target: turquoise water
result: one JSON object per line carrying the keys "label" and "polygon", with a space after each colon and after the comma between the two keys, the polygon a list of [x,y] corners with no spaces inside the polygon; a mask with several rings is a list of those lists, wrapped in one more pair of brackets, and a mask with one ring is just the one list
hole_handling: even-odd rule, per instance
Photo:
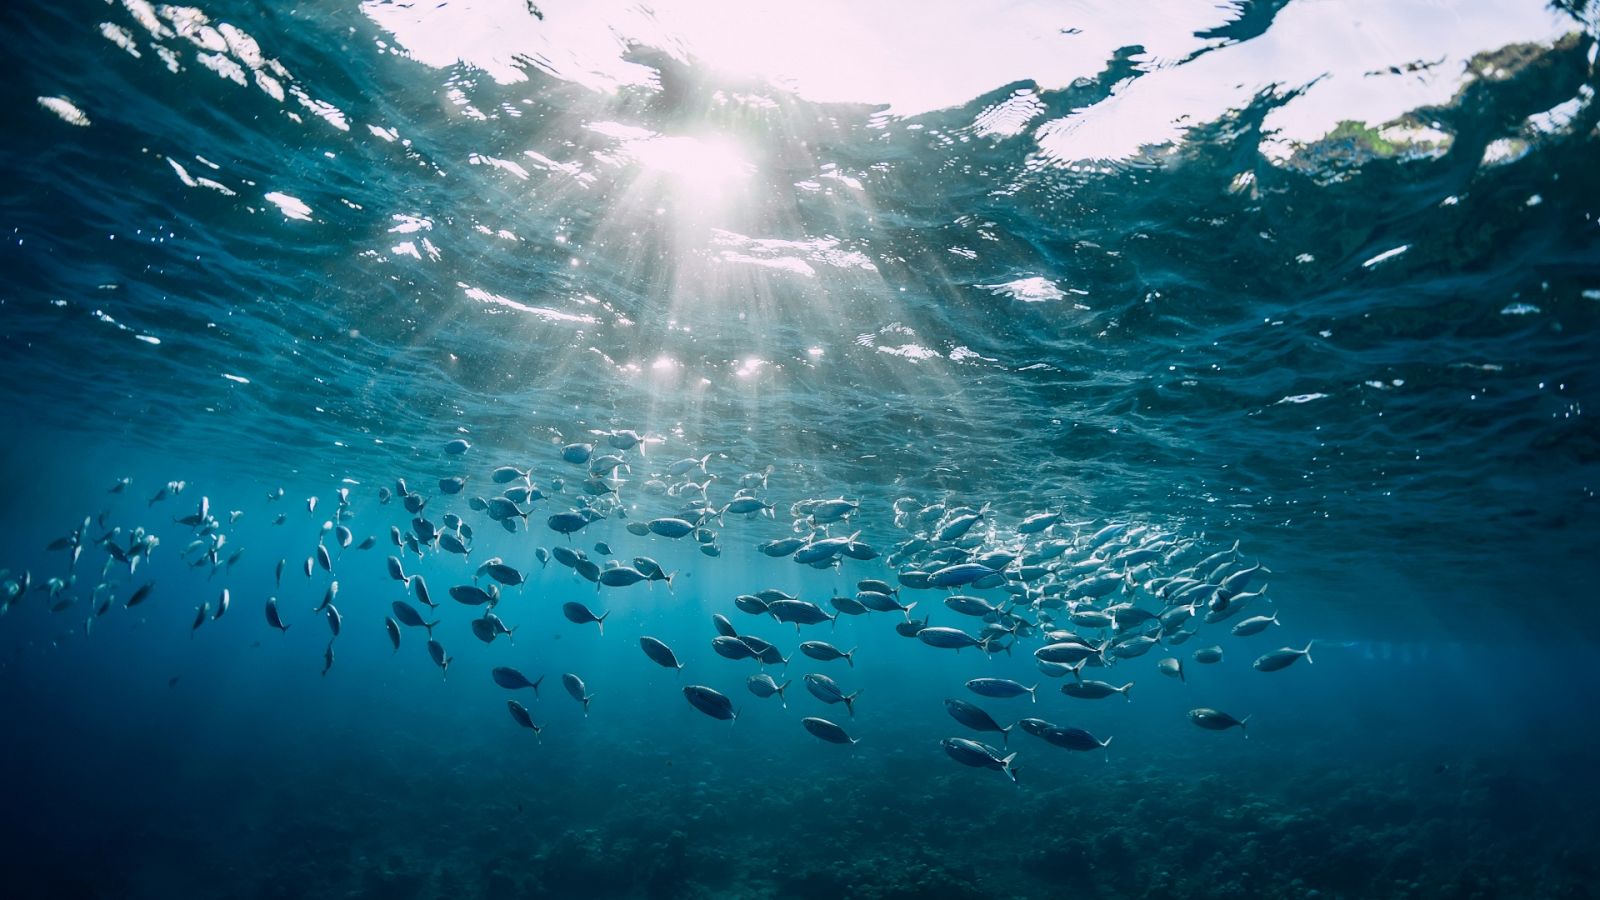
{"label": "turquoise water", "polygon": [[[1588,896],[1594,881],[1594,616],[1600,307],[1594,12],[1567,4],[1168,4],[1133,15],[1115,5],[797,7],[225,2],[198,8],[80,1],[9,8],[0,31],[7,128],[0,321],[7,549],[0,557],[0,768],[10,897],[397,897]],[[796,627],[734,598],[779,589],[834,615],[866,579],[888,581],[910,613],[875,611]],[[491,609],[513,633],[482,640],[450,586],[489,587],[491,557],[516,570]],[[648,573],[647,556],[674,578],[612,588],[545,554],[559,547]],[[718,653],[714,614],[790,661],[767,665]],[[1093,648],[1081,672],[1042,671],[1035,652],[1079,638]],[[1106,747],[1076,751],[1030,733],[1025,717],[1086,731]],[[435,664],[424,628],[385,629],[397,600],[421,610],[450,666]],[[977,586],[914,587],[943,566],[982,560]],[[784,538],[821,544],[819,568],[757,549]],[[1010,733],[976,731],[945,710],[951,698],[976,704]],[[992,651],[937,649],[920,627],[957,628]],[[941,743],[956,737],[991,745],[993,765],[966,766]],[[689,684],[727,696],[732,722],[685,702]],[[978,695],[973,678],[1011,679],[1038,697]],[[807,692],[805,674],[830,675],[854,710]],[[428,584],[436,611],[386,570],[389,556]],[[677,538],[628,530],[667,517],[703,530]],[[662,668],[640,649],[645,635],[670,645],[683,670]],[[1195,727],[1196,708],[1248,719],[1244,730]],[[1310,659],[1259,672],[1263,654],[1310,646]],[[537,695],[495,683],[506,665],[543,682]],[[1063,693],[1080,682],[1135,687],[1097,700]],[[828,719],[857,744],[821,741],[804,718]],[[521,486],[509,529],[486,502]],[[585,509],[593,520],[568,537],[549,518]],[[562,614],[572,601],[607,615],[602,629]],[[789,688],[762,699],[746,683],[762,671]],[[802,640],[851,651],[849,662],[805,655]],[[998,612],[965,616],[950,596],[977,597]],[[588,710],[562,688],[563,673],[583,678]],[[1258,635],[1233,634],[1241,620],[1277,613]],[[338,634],[319,606],[337,581]],[[838,520],[809,500],[851,500]]]}

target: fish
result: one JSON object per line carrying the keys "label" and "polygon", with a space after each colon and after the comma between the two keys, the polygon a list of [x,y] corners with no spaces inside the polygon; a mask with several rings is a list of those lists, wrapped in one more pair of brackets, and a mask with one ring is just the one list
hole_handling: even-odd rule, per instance
{"label": "fish", "polygon": [[1303,657],[1309,664],[1314,662],[1310,655],[1312,642],[1308,642],[1304,649],[1297,650],[1293,648],[1286,647],[1271,651],[1257,658],[1252,665],[1255,670],[1263,672],[1275,672],[1288,667]]}
{"label": "fish", "polygon": [[492,580],[507,586],[520,586],[526,582],[525,576],[514,567],[498,562],[491,562],[484,565],[482,569]]}
{"label": "fish", "polygon": [[195,632],[209,617],[211,609],[211,603],[208,601],[202,603],[198,610],[191,626],[191,638]]}
{"label": "fish", "polygon": [[673,539],[681,538],[692,533],[697,527],[684,519],[672,517],[664,517],[651,520],[647,524],[649,531],[653,534]]}
{"label": "fish", "polygon": [[447,677],[448,669],[453,658],[447,655],[443,646],[436,640],[430,637],[427,642],[427,649],[430,657],[436,665],[441,669],[442,677]]}
{"label": "fish", "polygon": [[526,707],[516,700],[507,700],[507,706],[510,714],[515,722],[525,728],[532,730],[537,737],[541,736],[542,728],[534,723],[530,713]]}
{"label": "fish", "polygon": [[1131,688],[1134,682],[1129,682],[1119,687],[1101,681],[1088,680],[1076,682],[1067,682],[1060,687],[1063,694],[1080,699],[1100,699],[1119,693],[1131,702]]}
{"label": "fish", "polygon": [[220,619],[228,609],[230,602],[230,591],[226,588],[222,588],[220,594],[219,599],[213,616],[213,620]]}
{"label": "fish", "polygon": [[802,719],[802,725],[810,733],[824,741],[837,744],[852,745],[859,742],[859,739],[850,737],[841,726],[828,720],[816,717],[807,717]]}
{"label": "fish", "polygon": [[787,708],[785,692],[791,681],[785,681],[781,686],[767,673],[763,672],[747,677],[746,684],[750,692],[763,699],[775,695],[779,696],[783,708]]}
{"label": "fish", "polygon": [[712,639],[712,649],[720,656],[735,661],[744,659],[757,658],[756,654],[746,642],[737,636],[722,635]]}
{"label": "fish", "polygon": [[814,603],[797,599],[781,600],[768,604],[767,611],[777,621],[795,624],[797,633],[802,625],[820,624],[822,622],[836,622],[837,614],[829,614]]}
{"label": "fish", "polygon": [[1278,612],[1274,611],[1271,616],[1254,616],[1239,622],[1232,627],[1231,632],[1234,636],[1243,637],[1252,636],[1266,630],[1271,625],[1279,624],[1277,618]]}
{"label": "fish", "polygon": [[758,637],[751,635],[743,635],[737,638],[748,647],[758,661],[764,665],[780,665],[787,666],[789,660],[783,656],[776,646]]}
{"label": "fish", "polygon": [[493,606],[497,601],[497,596],[473,585],[460,585],[449,588],[449,594],[451,598],[464,605],[474,606],[487,604]]}
{"label": "fish", "polygon": [[821,641],[807,641],[800,643],[799,648],[802,653],[811,658],[821,661],[830,661],[840,659],[844,659],[850,667],[853,667],[853,656],[855,648],[848,651],[841,651],[832,645]]}
{"label": "fish", "polygon": [[597,591],[600,586],[617,587],[624,587],[648,580],[648,576],[629,566],[616,566],[601,571],[596,581]]}
{"label": "fish", "polygon": [[957,699],[946,699],[944,702],[947,712],[961,724],[978,731],[991,731],[1001,733],[1003,737],[1003,745],[1008,741],[1010,729],[1016,726],[1000,726],[986,711],[971,703]]}
{"label": "fish", "polygon": [[282,620],[279,608],[275,597],[269,597],[265,606],[265,616],[269,626],[282,632],[286,632],[290,626],[284,623]]}
{"label": "fish", "polygon": [[445,444],[443,448],[444,452],[448,455],[457,456],[463,455],[471,449],[472,445],[470,442],[464,439],[458,438],[450,441]]}
{"label": "fish", "polygon": [[809,692],[818,699],[826,703],[844,703],[848,714],[853,717],[854,703],[861,693],[860,689],[851,694],[845,694],[835,681],[825,675],[810,673],[803,677]]}
{"label": "fish", "polygon": [[419,575],[411,576],[411,585],[418,601],[431,608],[437,607],[437,604],[433,602],[426,582],[423,576]]}
{"label": "fish", "polygon": [[731,700],[725,695],[709,687],[701,685],[687,685],[681,690],[690,704],[712,718],[727,721],[736,720],[738,714],[733,708]]}
{"label": "fish", "polygon": [[1197,726],[1208,730],[1221,731],[1234,727],[1238,727],[1247,734],[1246,725],[1250,716],[1246,716],[1242,719],[1237,719],[1226,713],[1210,708],[1195,708],[1188,713],[1190,720]]}
{"label": "fish", "polygon": [[335,655],[333,649],[333,643],[331,640],[325,649],[324,656],[324,665],[320,674],[325,677],[328,672],[330,671],[335,659]]}
{"label": "fish", "polygon": [[830,598],[830,603],[839,614],[856,616],[868,614],[871,610],[856,598],[835,595]]}
{"label": "fish", "polygon": [[[150,581],[142,585],[131,594],[124,605],[124,608],[132,608],[144,602],[150,595],[154,586],[154,582]],[[26,591],[25,583],[22,591]]]}
{"label": "fish", "polygon": [[1158,661],[1157,665],[1158,669],[1162,674],[1179,679],[1181,682],[1186,681],[1181,660],[1169,656]]}
{"label": "fish", "polygon": [[520,670],[507,666],[493,668],[491,674],[492,680],[499,686],[508,690],[532,689],[536,698],[539,694],[539,688],[545,678],[542,674],[537,680],[529,680]]}
{"label": "fish", "polygon": [[387,633],[395,651],[398,652],[401,642],[401,635],[400,626],[393,617],[385,616],[385,624]]}
{"label": "fish", "polygon": [[1103,741],[1096,738],[1092,733],[1080,728],[1050,725],[1040,731],[1037,736],[1054,746],[1077,751],[1087,751],[1108,748],[1112,738],[1108,738]]}
{"label": "fish", "polygon": [[719,613],[712,614],[712,621],[715,628],[721,636],[733,637],[737,637],[737,632],[730,620],[725,616]]}
{"label": "fish", "polygon": [[595,623],[603,636],[603,621],[611,614],[609,611],[597,617],[590,609],[583,604],[576,602],[565,602],[562,607],[563,614],[570,622],[581,624]]}
{"label": "fish", "polygon": [[795,538],[785,538],[768,541],[758,545],[758,550],[765,555],[774,558],[783,558],[794,554],[798,549],[806,544],[805,539]]}
{"label": "fish", "polygon": [[1223,662],[1223,649],[1219,646],[1213,645],[1213,646],[1195,649],[1192,654],[1192,658],[1197,662],[1203,664],[1213,664]]}
{"label": "fish", "polygon": [[941,743],[947,754],[961,764],[973,767],[992,769],[1002,772],[1016,784],[1017,780],[1014,768],[1015,752],[1003,757],[999,756],[999,751],[982,743],[963,738],[946,738]]}
{"label": "fish", "polygon": [[971,691],[982,696],[1001,699],[1006,699],[1028,694],[1033,703],[1037,702],[1036,690],[1038,686],[1028,687],[1008,679],[984,677],[971,679],[964,685]]}
{"label": "fish", "polygon": [[680,671],[684,666],[677,658],[669,646],[659,639],[648,636],[641,636],[639,643],[645,655],[660,666]]}
{"label": "fish", "polygon": [[326,609],[325,613],[328,624],[332,633],[333,637],[339,636],[342,626],[342,617],[337,608],[330,603]]}
{"label": "fish", "polygon": [[562,682],[569,695],[583,704],[584,716],[588,715],[590,703],[595,695],[588,693],[586,686],[580,677],[575,674],[569,673],[562,675]]}
{"label": "fish", "polygon": [[441,493],[449,495],[459,494],[465,488],[467,479],[460,476],[451,476],[442,478],[438,482]]}
{"label": "fish", "polygon": [[958,651],[966,647],[983,646],[988,641],[978,639],[959,629],[941,626],[939,627],[925,627],[917,630],[916,637],[930,646],[945,649],[954,649]]}

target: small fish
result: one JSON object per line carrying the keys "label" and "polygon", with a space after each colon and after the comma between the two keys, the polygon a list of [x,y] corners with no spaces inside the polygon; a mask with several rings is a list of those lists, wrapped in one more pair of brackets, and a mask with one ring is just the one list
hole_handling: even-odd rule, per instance
{"label": "small fish", "polygon": [[1254,635],[1266,630],[1269,626],[1278,624],[1278,612],[1274,611],[1271,616],[1254,616],[1239,622],[1232,627],[1231,632],[1234,636],[1245,637]]}
{"label": "small fish", "polygon": [[1004,745],[1008,740],[1010,731],[1014,726],[1001,726],[985,711],[976,705],[957,699],[948,699],[944,701],[947,712],[960,723],[975,730],[1002,733]]}
{"label": "small fish", "polygon": [[324,666],[320,674],[325,677],[332,666],[335,658],[332,641],[330,641],[325,650],[324,657]]}
{"label": "small fish", "polygon": [[562,684],[572,698],[582,703],[584,715],[588,715],[589,707],[594,695],[587,692],[586,686],[580,677],[571,673],[562,674]]}
{"label": "small fish", "polygon": [[492,670],[491,674],[492,678],[497,685],[508,690],[532,689],[536,698],[539,694],[539,688],[545,677],[541,675],[539,679],[530,681],[525,675],[515,668],[503,666]]}
{"label": "small fish", "polygon": [[787,708],[785,693],[786,689],[793,682],[785,681],[781,686],[767,673],[763,672],[747,677],[746,684],[750,692],[763,699],[775,695],[779,696],[783,708]]}
{"label": "small fish", "polygon": [[964,765],[1001,771],[1016,784],[1017,780],[1013,765],[1017,753],[1012,753],[1002,758],[997,750],[982,743],[963,738],[946,738],[941,743],[949,756]]}
{"label": "small fish", "polygon": [[641,636],[639,645],[647,657],[661,666],[679,671],[683,668],[683,664],[678,660],[669,646],[658,639],[648,636]]}
{"label": "small fish", "polygon": [[802,725],[808,732],[824,741],[837,744],[852,745],[860,741],[849,736],[842,727],[828,720],[816,717],[807,717],[802,719]]}
{"label": "small fish", "polygon": [[[132,608],[144,602],[149,596],[154,586],[154,582],[152,581],[144,584],[134,591],[126,602],[124,608]],[[23,583],[23,590],[26,591],[26,576]]]}
{"label": "small fish", "polygon": [[525,706],[516,700],[508,700],[507,704],[509,712],[514,721],[520,725],[533,731],[538,739],[543,729],[532,721],[531,714]]}
{"label": "small fish", "polygon": [[856,699],[862,693],[859,689],[854,693],[846,695],[837,683],[825,675],[810,673],[803,677],[809,692],[818,699],[826,703],[844,703],[847,709],[847,713],[853,717],[853,706]]}
{"label": "small fish", "polygon": [[1186,681],[1181,660],[1176,658],[1168,657],[1158,661],[1157,665],[1158,669],[1162,674],[1179,679],[1182,682]]}
{"label": "small fish", "polygon": [[209,601],[205,601],[198,609],[194,620],[191,627],[191,639],[193,634],[210,616],[211,606]]}
{"label": "small fish", "polygon": [[581,603],[573,602],[565,602],[562,607],[563,615],[570,621],[576,624],[596,623],[603,636],[603,622],[610,615],[609,611],[597,617],[590,609]]}
{"label": "small fish", "polygon": [[213,616],[213,620],[220,619],[227,610],[230,604],[230,591],[226,588],[222,588],[220,594],[219,599]]}
{"label": "small fish", "polygon": [[433,629],[439,622],[426,622],[417,610],[402,600],[392,601],[391,607],[394,619],[407,627],[422,627],[427,631],[430,637]]}
{"label": "small fish", "polygon": [[1213,664],[1222,662],[1223,658],[1223,651],[1220,645],[1196,649],[1193,653],[1192,656],[1195,661],[1202,664]]}
{"label": "small fish", "polygon": [[799,645],[800,651],[808,657],[822,661],[828,661],[843,659],[853,668],[853,656],[855,648],[848,651],[841,651],[829,643],[818,641],[806,641]]}
{"label": "small fish", "polygon": [[441,669],[442,677],[447,677],[448,669],[453,658],[447,655],[442,645],[436,640],[430,638],[427,643],[428,652],[435,665]]}
{"label": "small fish", "polygon": [[266,603],[265,612],[266,619],[270,626],[282,632],[288,631],[289,626],[282,621],[277,601],[275,597],[269,597]]}
{"label": "small fish", "polygon": [[385,624],[387,633],[395,651],[398,652],[401,642],[401,635],[400,626],[393,617],[385,616]]}
{"label": "small fish", "polygon": [[472,445],[468,440],[458,438],[450,441],[445,444],[443,449],[446,454],[454,456],[459,456],[464,454],[470,450]]}
{"label": "small fish", "polygon": [[1266,653],[1256,659],[1253,663],[1253,669],[1264,672],[1275,672],[1288,667],[1303,657],[1309,664],[1314,662],[1310,655],[1312,642],[1308,642],[1305,648],[1298,650],[1286,647]]}
{"label": "small fish", "polygon": [[977,678],[967,681],[965,686],[974,693],[987,697],[1003,699],[1016,697],[1025,694],[1029,695],[1033,702],[1037,702],[1036,690],[1038,685],[1027,687],[1017,682],[1007,679],[997,678]]}
{"label": "small fish", "polygon": [[727,721],[737,720],[737,713],[733,708],[731,700],[725,695],[709,687],[700,685],[688,685],[683,688],[683,693],[690,704],[712,718]]}
{"label": "small fish", "polygon": [[1209,730],[1221,731],[1237,726],[1248,735],[1245,727],[1250,715],[1238,720],[1226,713],[1211,708],[1198,708],[1191,710],[1188,714],[1191,721],[1199,727]]}
{"label": "small fish", "polygon": [[1129,682],[1119,687],[1102,681],[1086,680],[1086,681],[1064,683],[1061,687],[1062,693],[1078,699],[1100,699],[1119,693],[1131,702],[1131,689],[1134,682]]}

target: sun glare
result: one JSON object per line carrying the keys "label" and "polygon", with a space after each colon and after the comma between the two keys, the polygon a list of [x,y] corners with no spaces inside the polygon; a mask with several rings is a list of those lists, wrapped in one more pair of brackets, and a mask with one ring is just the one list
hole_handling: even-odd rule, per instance
{"label": "sun glare", "polygon": [[627,148],[629,153],[646,171],[655,173],[671,181],[674,187],[682,191],[700,195],[715,195],[737,185],[752,174],[753,166],[733,141],[722,137],[700,138],[685,136],[655,136],[630,142]]}

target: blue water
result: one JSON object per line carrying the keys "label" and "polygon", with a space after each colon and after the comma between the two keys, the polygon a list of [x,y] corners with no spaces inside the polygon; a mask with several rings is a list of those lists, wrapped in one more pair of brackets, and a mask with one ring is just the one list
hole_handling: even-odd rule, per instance
{"label": "blue water", "polygon": [[[0,400],[4,403],[0,648],[0,850],[9,897],[397,897],[1590,896],[1595,882],[1595,549],[1600,546],[1600,251],[1594,11],[1585,4],[1164,4],[1131,17],[1116,5],[801,7],[214,2],[201,9],[74,0],[12,5],[0,20],[0,96],[11,122],[0,148]],[[1014,603],[990,652],[930,648],[883,612],[800,628],[736,610],[733,597],[775,587],[815,603],[967,555],[1032,552],[1051,539],[1070,548],[1041,572],[1010,564],[974,595]],[[1266,633],[1235,637],[1236,617],[1081,676],[1133,687],[1125,700],[1066,697],[1033,656],[1055,629],[1097,641],[1130,633],[1068,624],[1069,609],[1166,611],[1162,585],[1238,543],[1228,573],[1260,561]],[[528,576],[494,607],[514,635],[482,643],[448,590],[496,555]],[[399,479],[472,531],[470,558],[390,542],[414,517],[378,494]],[[390,553],[431,586],[448,673],[433,664],[419,628],[391,646],[382,620],[409,592],[385,573]],[[746,690],[758,664],[713,653],[714,613],[790,655],[785,703]],[[626,526],[732,500],[745,483],[775,514],[704,521],[719,555]],[[977,703],[1005,726],[1030,715],[1114,740],[1102,751],[1072,752],[1024,732],[974,733],[944,711],[949,697]],[[652,556],[674,583],[602,589],[535,549],[569,545],[602,562]],[[471,506],[503,464],[524,468],[544,494],[513,534]],[[646,436],[600,498],[560,448],[622,430]],[[855,535],[878,556],[814,569],[756,550],[766,540]],[[987,623],[947,608],[948,590],[901,588],[916,618],[979,635]],[[991,743],[1013,771],[959,765],[940,745],[955,736]],[[936,506],[986,511],[964,540],[907,548],[949,521]],[[1037,700],[980,698],[963,685],[978,676],[1038,685]],[[852,715],[805,692],[806,672],[861,692]],[[719,722],[683,700],[690,683],[724,692],[739,715]],[[850,520],[813,528],[800,500],[858,499]],[[160,542],[136,570],[108,558],[141,528]],[[604,515],[568,540],[546,518],[585,505]],[[546,678],[537,698],[493,683],[496,665]],[[800,726],[807,715],[839,723],[859,744],[826,744]],[[1246,731],[1195,728],[1196,707],[1249,717]],[[1264,674],[1253,659],[1310,643],[1312,659]],[[668,642],[685,668],[664,670],[639,651],[643,634]],[[852,665],[798,654],[801,639],[854,649]],[[603,631],[562,617],[569,600],[609,613]],[[343,628],[331,638],[317,605],[334,580]],[[594,696],[588,714],[560,686],[578,673]],[[1032,536],[1017,525],[1043,511],[1064,522]],[[537,737],[506,714],[512,696],[531,710]],[[1095,572],[1123,578],[1108,595],[1086,596]],[[366,551],[321,533],[338,516]],[[705,473],[666,474],[673,461],[706,456]],[[1091,536],[1109,524],[1132,529],[1094,552]],[[1118,565],[1114,553],[1145,547],[1153,562]],[[228,613],[191,626],[227,589]],[[215,526],[184,525],[205,497]],[[332,569],[301,569],[321,541]],[[272,596],[289,630],[266,625]]]}

